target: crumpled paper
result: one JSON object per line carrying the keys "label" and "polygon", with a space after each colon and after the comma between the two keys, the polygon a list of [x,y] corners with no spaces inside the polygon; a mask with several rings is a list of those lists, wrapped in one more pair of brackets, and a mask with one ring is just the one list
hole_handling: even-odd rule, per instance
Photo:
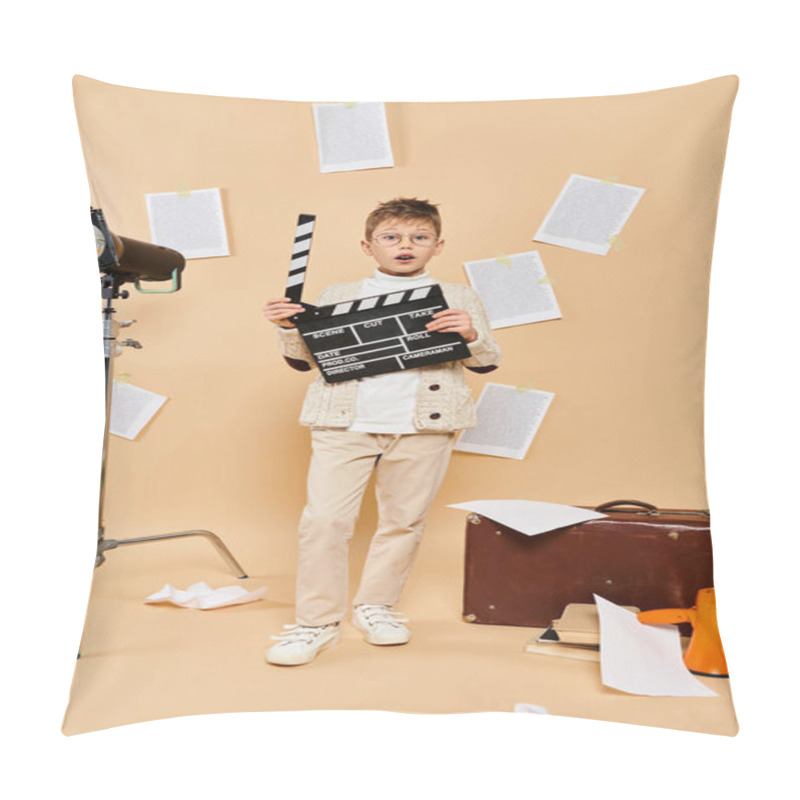
{"label": "crumpled paper", "polygon": [[145,598],[145,603],[159,603],[166,602],[181,607],[205,610],[247,603],[261,599],[266,594],[266,587],[260,587],[250,591],[241,586],[227,586],[215,589],[202,581],[189,586],[186,590],[177,589],[169,584],[165,584],[163,589]]}

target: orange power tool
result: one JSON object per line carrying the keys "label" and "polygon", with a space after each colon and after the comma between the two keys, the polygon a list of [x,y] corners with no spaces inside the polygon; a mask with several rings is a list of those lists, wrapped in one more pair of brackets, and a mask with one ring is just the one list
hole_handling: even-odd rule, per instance
{"label": "orange power tool", "polygon": [[689,645],[684,655],[684,664],[694,674],[713,677],[728,677],[728,670],[717,623],[715,593],[714,587],[698,590],[695,605],[688,609],[661,609],[640,612],[637,617],[640,622],[651,624],[665,624],[687,622],[692,623],[693,633]]}

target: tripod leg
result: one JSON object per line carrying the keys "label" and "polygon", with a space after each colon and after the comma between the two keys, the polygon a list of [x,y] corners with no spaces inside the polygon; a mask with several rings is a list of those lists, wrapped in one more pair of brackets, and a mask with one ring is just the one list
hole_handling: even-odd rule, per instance
{"label": "tripod leg", "polygon": [[120,546],[173,538],[180,538],[192,536],[200,536],[206,538],[216,549],[239,579],[243,579],[248,577],[241,566],[218,535],[212,532],[203,530],[193,530],[148,536],[124,540],[103,540],[98,545],[98,557],[102,555],[102,551]]}

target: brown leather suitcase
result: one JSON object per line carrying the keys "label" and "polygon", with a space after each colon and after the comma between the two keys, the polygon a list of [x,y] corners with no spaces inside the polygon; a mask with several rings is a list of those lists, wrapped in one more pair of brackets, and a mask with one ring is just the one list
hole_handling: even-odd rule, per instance
{"label": "brown leather suitcase", "polygon": [[662,608],[688,608],[694,605],[697,590],[714,586],[709,512],[662,509],[640,501],[620,500],[600,505],[593,509],[609,516],[530,537],[473,512],[467,517],[463,614],[466,621],[491,624],[544,627],[560,616],[568,603],[594,603],[593,592],[619,605],[637,606],[641,611]]}

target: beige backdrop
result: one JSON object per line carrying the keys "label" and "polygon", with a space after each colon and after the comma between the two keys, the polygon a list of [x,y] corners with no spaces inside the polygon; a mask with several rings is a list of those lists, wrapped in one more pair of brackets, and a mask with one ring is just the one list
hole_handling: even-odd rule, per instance
{"label": "beige backdrop", "polygon": [[[304,299],[313,301],[322,286],[371,274],[374,265],[358,248],[366,215],[378,202],[405,195],[440,203],[446,244],[430,271],[441,280],[467,283],[463,261],[537,249],[552,280],[564,319],[497,330],[504,366],[487,376],[468,375],[476,396],[486,380],[554,392],[556,397],[524,462],[457,452],[432,514],[419,562],[406,593],[406,607],[458,619],[464,513],[444,508],[447,503],[486,498],[522,498],[586,505],[625,497],[674,508],[706,508],[702,415],[707,293],[716,211],[730,117],[739,79],[729,76],[666,90],[611,97],[464,103],[391,103],[387,114],[396,167],[326,175],[319,173],[311,103],[200,96],[131,89],[76,76],[73,86],[93,205],[101,207],[114,232],[149,241],[144,193],[220,187],[232,256],[187,261],[182,290],[172,295],[139,295],[116,302],[117,318],[138,320],[123,334],[142,341],[143,350],[127,350],[115,365],[119,377],[170,399],[135,442],[111,437],[105,519],[108,538],[120,538],[197,527],[219,532],[253,576],[264,576],[281,622],[290,622],[296,522],[303,504],[309,433],[296,422],[309,375],[290,370],[279,355],[275,332],[260,311],[267,297],[282,296],[297,213],[316,213],[318,220]],[[644,187],[645,193],[609,255],[599,256],[531,241],[533,235],[571,172]],[[117,569],[143,576],[134,590],[149,593],[193,566],[196,581],[214,558],[199,544],[176,543],[118,550],[95,576],[94,605]],[[375,508],[368,500],[354,552],[354,569],[363,552]],[[85,637],[93,636],[91,605]],[[110,724],[96,719],[76,727]]]}

